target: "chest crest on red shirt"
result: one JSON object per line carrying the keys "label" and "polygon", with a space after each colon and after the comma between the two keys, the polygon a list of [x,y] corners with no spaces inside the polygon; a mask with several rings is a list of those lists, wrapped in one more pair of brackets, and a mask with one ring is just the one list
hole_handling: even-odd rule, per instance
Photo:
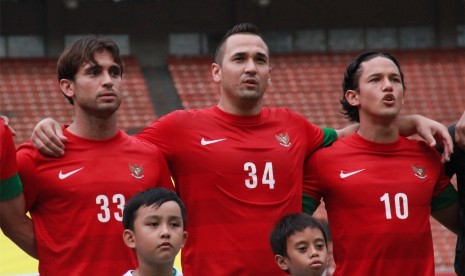
{"label": "chest crest on red shirt", "polygon": [[290,147],[291,144],[289,136],[287,132],[285,133],[281,133],[275,134],[275,136],[280,145],[284,146],[285,147]]}
{"label": "chest crest on red shirt", "polygon": [[129,164],[129,168],[131,172],[131,175],[137,179],[140,179],[144,177],[144,170],[142,166],[142,165],[133,164]]}
{"label": "chest crest on red shirt", "polygon": [[418,178],[423,179],[427,177],[426,172],[426,171],[425,167],[421,167],[423,166],[416,164],[411,166],[414,173]]}

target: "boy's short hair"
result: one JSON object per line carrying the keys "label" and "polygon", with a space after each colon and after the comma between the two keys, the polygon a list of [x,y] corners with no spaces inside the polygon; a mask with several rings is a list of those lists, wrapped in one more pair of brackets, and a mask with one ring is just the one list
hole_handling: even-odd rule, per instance
{"label": "boy's short hair", "polygon": [[326,247],[327,245],[327,238],[326,233],[323,227],[316,219],[309,215],[304,213],[293,213],[285,216],[277,222],[272,231],[270,235],[270,242],[274,255],[280,255],[284,257],[289,257],[287,251],[287,241],[290,236],[297,232],[303,231],[307,228],[316,229],[320,230],[322,232],[324,239]]}
{"label": "boy's short hair", "polygon": [[138,193],[131,198],[127,203],[124,208],[123,213],[123,221],[124,229],[134,230],[134,221],[136,217],[138,210],[142,207],[148,207],[152,206],[159,207],[166,202],[171,201],[176,202],[179,206],[181,210],[181,214],[183,222],[183,228],[185,229],[187,221],[186,209],[183,203],[176,193],[170,190],[163,188],[160,187],[156,188],[151,188]]}

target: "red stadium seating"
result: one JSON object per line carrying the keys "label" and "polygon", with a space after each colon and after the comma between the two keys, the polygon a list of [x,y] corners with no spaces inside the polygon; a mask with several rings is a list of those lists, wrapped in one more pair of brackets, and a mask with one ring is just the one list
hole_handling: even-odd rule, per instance
{"label": "red stadium seating", "polygon": [[[288,54],[274,55],[271,60],[272,70],[272,84],[265,95],[265,106],[288,107],[302,114],[314,124],[336,128],[340,128],[347,125],[348,121],[341,115],[339,100],[342,96],[342,78],[346,66],[356,54],[352,53],[322,53],[318,54]],[[461,50],[421,50],[392,52],[399,60],[405,76],[406,91],[403,113],[408,114],[420,114],[431,118],[445,124],[449,124],[457,120],[465,110],[465,52]],[[210,70],[212,58],[208,57],[174,57],[169,58],[169,68],[184,109],[195,109],[217,104],[219,96],[219,87],[212,80]],[[435,251],[436,269],[438,273],[453,273],[453,259],[455,247],[455,236],[431,218]],[[315,214],[318,218],[326,219],[326,213],[324,207],[320,207]]]}
{"label": "red stadium seating", "polygon": [[[58,84],[56,73],[56,59],[2,59],[0,74],[0,113],[9,116],[11,124],[17,132],[15,139],[17,145],[29,140],[33,128],[38,121],[46,117],[52,117],[66,124],[72,123],[73,109],[62,94]],[[156,117],[146,84],[137,62],[134,58],[124,58],[125,68],[123,77],[124,81],[123,91],[124,99],[119,114],[119,127],[126,131],[134,131],[149,125]]]}
{"label": "red stadium seating", "polygon": [[[271,60],[272,68],[272,84],[265,97],[265,106],[283,106],[288,107],[300,113],[317,125],[339,128],[348,124],[347,120],[340,114],[340,105],[338,101],[342,96],[341,84],[344,70],[346,66],[356,54],[352,53],[331,54],[288,54],[274,55]],[[418,50],[412,51],[392,52],[400,61],[405,77],[406,89],[404,113],[409,114],[421,114],[446,124],[450,123],[458,119],[465,109],[465,50]],[[218,87],[212,80],[210,70],[212,59],[208,57],[174,57],[169,58],[169,68],[184,108],[189,109],[200,108],[216,104],[219,96]]]}

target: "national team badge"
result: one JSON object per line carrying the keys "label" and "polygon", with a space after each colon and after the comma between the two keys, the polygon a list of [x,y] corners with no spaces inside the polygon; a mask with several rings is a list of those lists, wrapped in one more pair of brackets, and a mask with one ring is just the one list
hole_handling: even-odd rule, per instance
{"label": "national team badge", "polygon": [[142,165],[133,164],[129,164],[130,172],[131,170],[131,175],[137,179],[142,179],[144,176],[143,172],[144,172]]}
{"label": "national team badge", "polygon": [[423,179],[427,177],[426,173],[426,169],[423,167],[418,166],[420,165],[412,165],[412,169],[414,173],[418,178]]}
{"label": "national team badge", "polygon": [[279,134],[275,134],[275,136],[277,140],[280,144],[281,145],[285,147],[290,147],[291,143],[290,144],[290,139],[288,133],[283,133]]}

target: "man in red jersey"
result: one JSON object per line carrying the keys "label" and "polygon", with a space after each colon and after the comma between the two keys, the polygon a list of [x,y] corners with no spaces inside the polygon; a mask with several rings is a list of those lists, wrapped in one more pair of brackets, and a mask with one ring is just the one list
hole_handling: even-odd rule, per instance
{"label": "man in red jersey", "polygon": [[75,113],[74,120],[69,126],[62,128],[67,140],[67,153],[59,158],[49,158],[42,156],[29,142],[18,147],[17,158],[20,176],[24,184],[24,194],[26,201],[26,210],[30,211],[33,222],[39,262],[39,274],[44,275],[83,275],[91,273],[102,275],[121,275],[138,265],[134,252],[126,247],[121,237],[123,230],[121,225],[123,208],[126,201],[136,193],[151,187],[160,186],[173,189],[166,163],[161,152],[155,147],[132,138],[117,128],[117,112],[122,100],[122,86],[123,63],[119,55],[118,46],[111,40],[89,36],[78,40],[67,48],[60,57],[57,67],[59,84],[63,94],[73,106]]}
{"label": "man in red jersey", "polygon": [[287,109],[263,107],[263,95],[270,82],[271,72],[268,47],[260,36],[256,27],[250,24],[240,24],[229,31],[220,44],[211,68],[213,80],[220,85],[220,97],[218,105],[200,110],[177,111],[163,117],[138,134],[137,138],[157,144],[162,150],[171,169],[178,193],[186,205],[189,222],[186,230],[193,239],[188,239],[182,251],[182,265],[184,276],[197,275],[207,272],[213,275],[284,275],[274,262],[274,256],[270,250],[267,235],[275,222],[285,214],[301,210],[301,185],[303,160],[318,148],[331,142],[337,137],[333,130],[324,130],[311,124],[303,117]]}
{"label": "man in red jersey", "polygon": [[430,214],[454,232],[458,230],[458,214],[457,193],[444,173],[444,168],[440,161],[439,154],[425,143],[399,136],[399,130],[395,123],[404,102],[404,78],[398,62],[393,56],[385,53],[369,52],[357,57],[347,68],[343,84],[344,95],[341,101],[345,115],[352,121],[360,122],[358,131],[313,154],[305,164],[304,185],[304,194],[311,196],[307,211],[313,213],[322,197],[328,214],[328,220],[333,242],[333,252],[336,265],[335,275],[434,275],[434,257],[431,230],[429,220]]}
{"label": "man in red jersey", "polygon": [[[186,229],[190,236],[181,252],[182,269],[185,276],[208,274],[215,275],[281,275],[285,274],[276,266],[267,237],[275,222],[287,213],[301,212],[303,164],[305,159],[317,149],[334,141],[336,137],[336,131],[318,127],[310,123],[303,117],[285,108],[263,108],[263,96],[270,82],[271,74],[269,50],[255,26],[247,23],[241,23],[228,31],[218,46],[211,70],[213,80],[220,86],[220,99],[218,105],[198,110],[180,110],[164,116],[142,131],[136,138],[156,145],[162,150],[170,168],[178,193],[186,206],[189,222]],[[53,129],[60,124],[55,125],[36,135],[38,147],[42,148],[47,144],[61,152],[63,148],[54,132],[61,132]],[[48,136],[59,145],[38,141]],[[43,123],[36,130],[44,128]]]}
{"label": "man in red jersey", "polygon": [[21,181],[18,174],[18,169],[16,161],[16,151],[11,132],[5,124],[3,120],[0,120],[0,227],[5,235],[19,246],[24,245],[24,251],[33,257],[37,258],[35,243],[27,244],[22,243],[23,239],[34,240],[33,226],[31,221],[24,213],[24,197],[22,193],[23,189]]}

